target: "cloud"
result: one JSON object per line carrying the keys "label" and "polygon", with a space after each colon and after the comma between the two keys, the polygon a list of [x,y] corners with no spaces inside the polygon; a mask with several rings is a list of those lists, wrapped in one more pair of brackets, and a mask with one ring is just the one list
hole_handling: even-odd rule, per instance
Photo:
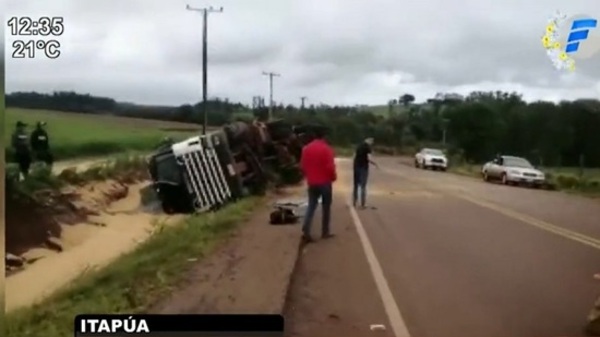
{"label": "cloud", "polygon": [[[208,26],[209,94],[249,103],[254,95],[268,96],[268,82],[262,71],[275,71],[283,75],[275,79],[275,100],[298,105],[300,96],[308,96],[310,102],[336,104],[384,104],[390,99],[409,91],[422,101],[440,91],[465,92],[472,90],[505,90],[522,92],[528,99],[571,99],[581,97],[600,97],[600,55],[581,64],[576,75],[564,75],[553,69],[539,43],[548,17],[558,9],[570,15],[585,13],[600,16],[597,0],[574,0],[568,3],[551,0],[542,2],[457,0],[453,2],[434,0],[407,3],[393,0],[350,1],[346,0],[225,0],[213,3],[224,6],[224,13],[210,14]],[[39,0],[9,2],[5,16],[61,16],[65,18],[65,33],[56,39],[61,42],[61,55],[56,61],[38,57],[28,60],[10,58],[11,48],[6,48],[6,91],[27,90],[72,90],[113,97],[120,100],[151,104],[180,104],[199,100],[201,91],[202,17],[200,13],[185,10],[186,2],[181,0],[92,0],[86,1],[56,0],[51,3]],[[211,5],[204,1],[188,0],[193,7]],[[6,35],[7,47],[17,38]]]}

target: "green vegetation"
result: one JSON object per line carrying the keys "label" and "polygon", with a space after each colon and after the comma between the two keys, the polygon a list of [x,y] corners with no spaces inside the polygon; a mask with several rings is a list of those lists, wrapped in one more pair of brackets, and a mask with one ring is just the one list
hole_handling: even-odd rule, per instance
{"label": "green vegetation", "polygon": [[[76,315],[82,313],[136,313],[143,312],[171,291],[185,275],[185,271],[191,265],[188,260],[201,258],[207,254],[258,206],[265,200],[258,198],[248,198],[230,205],[215,213],[208,213],[188,217],[175,224],[158,223],[153,236],[139,246],[132,252],[121,257],[103,269],[83,274],[70,285],[33,307],[20,309],[6,315],[6,336],[22,337],[31,336],[63,337],[73,335],[73,320]],[[123,181],[129,179],[134,180],[142,178],[147,174],[147,165],[144,156],[127,156],[123,155],[81,172],[67,169],[58,175],[54,175],[43,165],[35,166],[27,180],[18,182],[14,179],[18,174],[13,167],[7,171],[7,203],[19,202],[20,198],[36,198],[36,192],[45,189],[55,190],[68,184],[82,184],[87,182],[111,178]],[[148,195],[141,198],[148,200]]]}
{"label": "green vegetation", "polygon": [[[366,137],[375,137],[376,152],[387,154],[413,154],[419,147],[430,146],[445,148],[455,162],[468,162],[480,165],[498,153],[528,158],[533,164],[544,167],[577,167],[587,171],[600,166],[600,100],[563,101],[557,104],[550,102],[525,102],[518,93],[494,92],[474,92],[466,96],[440,93],[420,104],[415,104],[415,96],[406,93],[393,98],[385,105],[366,107],[311,105],[302,109],[292,106],[275,105],[273,116],[295,124],[316,123],[330,126],[329,138],[340,154],[349,155],[349,150]],[[57,142],[65,144],[62,157],[86,153],[100,154],[128,149],[147,149],[161,138],[156,128],[143,128],[135,131],[123,125],[100,128],[100,116],[88,117],[90,112],[108,111],[120,115],[133,115],[164,120],[191,121],[200,119],[199,105],[183,105],[179,107],[151,107],[124,105],[107,99],[71,93],[48,95],[31,93],[7,95],[6,100],[8,106],[46,107],[66,111],[78,107],[89,114],[71,114],[56,125],[65,125],[64,129],[56,131]],[[240,104],[216,99],[208,102],[209,120],[213,125],[221,125],[239,118],[251,119],[250,111],[260,120],[267,115],[268,108],[260,107],[253,110]],[[578,180],[584,179],[586,183],[574,184],[570,178],[561,178],[564,186],[588,186],[587,181],[595,178],[583,178],[575,171]],[[84,132],[84,127],[70,127],[76,123],[74,116],[96,127]],[[8,127],[11,128],[15,120],[9,109]],[[559,172],[554,175],[563,177],[574,175],[569,172]],[[40,112],[40,118],[47,114]]]}
{"label": "green vegetation", "polygon": [[159,299],[168,294],[172,289],[185,275],[185,270],[190,267],[189,259],[201,258],[210,252],[215,245],[222,240],[261,203],[262,199],[248,198],[214,213],[192,216],[175,225],[162,225],[151,238],[143,243],[134,251],[121,257],[117,261],[98,271],[84,274],[68,288],[54,295],[36,306],[6,314],[7,337],[64,337],[73,335],[73,319],[79,313],[140,313],[146,310]]}
{"label": "green vegetation", "polygon": [[[548,187],[552,189],[556,189],[568,192],[580,194],[593,197],[600,197],[600,169],[583,168],[563,168],[541,167],[539,169],[545,173],[548,181]],[[458,174],[477,178],[481,178],[481,165],[465,164],[450,166],[450,172]]]}
{"label": "green vegetation", "polygon": [[6,148],[7,161],[11,161],[12,153],[10,138],[13,132],[16,121],[20,120],[28,124],[30,132],[34,127],[37,121],[45,121],[49,132],[52,150],[56,160],[85,156],[105,155],[132,150],[151,150],[157,147],[164,138],[168,136],[177,139],[188,137],[195,130],[183,131],[170,131],[174,129],[182,130],[182,126],[171,126],[168,121],[164,123],[158,122],[140,121],[136,119],[108,116],[99,116],[87,114],[64,113],[42,110],[31,110],[15,108],[7,108],[6,113],[4,136]]}
{"label": "green vegetation", "polygon": [[57,175],[53,174],[50,168],[43,164],[33,166],[27,179],[19,181],[19,171],[16,165],[7,165],[6,168],[7,195],[12,195],[20,192],[29,195],[37,191],[47,189],[55,190],[69,184],[81,184],[86,182],[110,179],[119,179],[129,177],[137,177],[147,174],[147,165],[146,158],[142,155],[136,155],[120,154],[102,163],[94,166],[82,172],[78,172],[68,169]]}
{"label": "green vegetation", "polygon": [[[6,95],[6,106],[27,109],[38,109],[86,114],[123,116],[156,121],[181,122],[199,124],[203,120],[201,112],[204,110],[201,103],[193,104],[184,104],[180,106],[155,106],[118,102],[111,98],[94,96],[80,93],[62,91],[49,94],[30,92],[14,92]],[[231,103],[226,99],[212,98],[207,101],[208,122],[210,126],[221,126],[238,114],[251,113],[250,109],[239,103]]]}

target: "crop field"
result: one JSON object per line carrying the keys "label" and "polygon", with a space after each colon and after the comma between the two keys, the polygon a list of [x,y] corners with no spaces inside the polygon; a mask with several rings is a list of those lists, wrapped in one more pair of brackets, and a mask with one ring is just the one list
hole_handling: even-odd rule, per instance
{"label": "crop field", "polygon": [[50,140],[50,144],[56,160],[66,159],[79,157],[104,155],[127,151],[144,151],[154,149],[167,136],[176,139],[182,139],[197,133],[201,129],[201,125],[114,116],[70,113],[42,110],[34,110],[15,108],[7,108],[6,112],[4,140],[7,151],[7,160],[11,161],[12,150],[10,146],[10,139],[17,121],[28,123],[27,131],[31,132],[35,127],[37,120],[46,122]]}

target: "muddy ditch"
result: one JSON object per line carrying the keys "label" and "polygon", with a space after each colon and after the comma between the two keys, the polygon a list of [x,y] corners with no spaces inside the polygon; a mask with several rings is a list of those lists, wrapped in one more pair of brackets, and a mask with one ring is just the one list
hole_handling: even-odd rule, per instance
{"label": "muddy ditch", "polygon": [[[117,202],[132,197],[140,200],[140,204],[134,206],[142,210],[147,211],[154,208],[150,207],[155,201],[150,190],[150,183],[144,179],[109,180],[93,182],[78,186],[69,186],[59,190],[46,190],[38,191],[31,195],[21,195],[7,198],[6,206],[9,211],[6,214],[6,249],[7,257],[6,270],[9,275],[40,259],[30,257],[28,253],[35,249],[45,249],[56,252],[61,252],[67,248],[61,240],[66,232],[77,226],[83,225],[101,227],[106,227],[105,223],[99,221],[103,214],[108,214],[112,205]],[[146,194],[144,198],[131,195],[131,186],[134,194]]]}
{"label": "muddy ditch", "polygon": [[105,265],[124,253],[132,250],[135,246],[149,237],[158,223],[166,221],[167,217],[161,212],[150,183],[145,177],[139,175],[134,177],[129,176],[117,179],[111,179],[70,185],[59,190],[43,190],[30,194],[7,197],[6,208],[6,309],[10,310],[35,303],[67,284],[87,270]]}

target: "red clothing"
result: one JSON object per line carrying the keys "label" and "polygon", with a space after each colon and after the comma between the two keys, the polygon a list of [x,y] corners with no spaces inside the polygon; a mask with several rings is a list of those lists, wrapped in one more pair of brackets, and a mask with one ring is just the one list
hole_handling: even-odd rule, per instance
{"label": "red clothing", "polygon": [[334,159],[334,150],[323,140],[317,139],[304,146],[302,151],[301,162],[301,168],[308,185],[320,185],[334,182],[337,178],[336,169]]}

